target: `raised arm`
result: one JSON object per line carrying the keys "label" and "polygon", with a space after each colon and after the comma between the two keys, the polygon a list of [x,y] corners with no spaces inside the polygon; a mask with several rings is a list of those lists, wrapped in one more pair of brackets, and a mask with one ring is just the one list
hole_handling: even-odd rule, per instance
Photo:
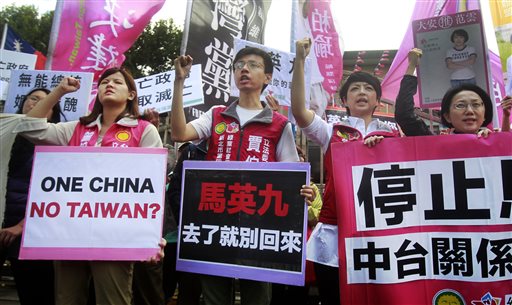
{"label": "raised arm", "polygon": [[26,115],[29,117],[42,118],[46,118],[49,112],[59,101],[65,94],[77,91],[80,87],[80,81],[72,77],[65,77],[49,94],[34,106]]}
{"label": "raised arm", "polygon": [[296,55],[292,77],[291,92],[291,100],[292,112],[298,126],[302,128],[307,127],[314,120],[314,113],[306,108],[304,69],[306,56],[308,55],[311,47],[311,41],[309,38],[305,38],[296,42]]}
{"label": "raised arm", "polygon": [[183,91],[185,79],[190,72],[193,60],[191,56],[187,55],[183,55],[174,60],[175,72],[174,88],[171,111],[171,124],[172,140],[177,141],[184,142],[198,139],[199,137],[195,129],[191,124],[187,124],[186,121],[183,105]]}
{"label": "raised arm", "polygon": [[398,95],[396,99],[395,108],[395,119],[406,136],[430,135],[431,133],[427,126],[414,112],[414,95],[417,91],[417,78],[413,75],[419,62],[422,52],[420,49],[413,48],[409,51],[408,58],[409,63],[405,74],[400,84],[400,87]]}
{"label": "raised arm", "polygon": [[408,56],[408,64],[405,75],[414,75],[416,68],[419,65],[420,59],[422,55],[422,50],[417,48],[414,48],[409,51]]}

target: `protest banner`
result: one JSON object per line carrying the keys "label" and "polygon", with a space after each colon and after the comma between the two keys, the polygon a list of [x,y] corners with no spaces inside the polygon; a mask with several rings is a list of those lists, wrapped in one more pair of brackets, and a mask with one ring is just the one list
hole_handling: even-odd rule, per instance
{"label": "protest banner", "polygon": [[412,23],[415,47],[422,49],[423,53],[418,69],[419,99],[421,107],[426,108],[439,107],[443,96],[446,91],[463,83],[471,83],[476,84],[485,90],[492,97],[494,92],[490,90],[489,69],[488,52],[484,36],[481,13],[478,9],[454,14],[416,20]]}
{"label": "protest banner", "polygon": [[330,0],[316,1],[302,0],[300,1],[292,1],[292,12],[291,51],[295,53],[295,42],[306,37],[311,39],[311,49],[308,57],[311,61],[310,70],[311,72],[307,74],[311,80],[311,88],[307,87],[311,91],[310,108],[317,114],[321,116],[337,90],[343,75],[343,70],[337,67],[343,67],[343,51],[340,43],[340,39],[332,13]]}
{"label": "protest banner", "polygon": [[[235,54],[244,47],[254,47],[259,48],[267,52],[270,56],[274,65],[272,79],[261,95],[261,99],[265,101],[265,96],[270,94],[278,100],[280,106],[291,106],[290,92],[293,68],[295,57],[295,53],[286,52],[275,49],[256,43],[234,38],[234,50]],[[305,69],[305,87],[306,107],[309,108],[311,75],[309,72],[311,68],[311,62],[310,58],[306,58]],[[232,77],[231,79],[231,96],[239,96],[239,91],[236,86]]]}
{"label": "protest banner", "polygon": [[[145,260],[158,252],[162,229],[166,177],[167,149],[159,148],[57,147],[49,146],[36,146],[20,255],[20,259],[89,260]],[[121,131],[118,137],[129,136]]]}
{"label": "protest banner", "polygon": [[125,59],[124,52],[129,49],[150,21],[152,16],[163,6],[165,0],[144,1],[108,0],[84,0],[80,1],[57,1],[49,46],[47,66],[50,70],[91,72],[95,74],[95,81],[102,72],[111,67],[120,66]]}
{"label": "protest banner", "polygon": [[187,2],[187,11],[181,49],[181,53],[189,55],[194,58],[194,62],[202,65],[203,88],[205,104],[188,108],[187,120],[199,117],[203,113],[215,105],[228,105],[237,98],[230,96],[230,83],[232,71],[232,61],[235,55],[234,50],[233,39],[238,38],[263,44],[266,23],[268,19],[267,14],[272,2],[271,0],[261,1],[228,1],[206,0],[192,0]]}
{"label": "protest banner", "polygon": [[512,289],[511,263],[512,251],[512,188],[512,133],[493,133],[486,139],[471,135],[428,136],[386,139],[373,148],[368,148],[358,143],[341,143],[331,145],[333,155],[344,156],[333,160],[335,186],[339,227],[340,293],[343,304],[391,304],[395,305],[428,304],[438,305],[450,298],[458,300],[452,304],[495,304],[494,299],[511,301]]}
{"label": "protest banner", "polygon": [[[175,78],[175,71],[171,70],[153,75],[140,78],[135,80],[137,89],[138,97],[139,110],[142,114],[146,108],[153,108],[160,113],[169,112],[171,108],[173,93],[173,89],[172,85]],[[202,90],[201,65],[197,64],[192,66],[189,76],[185,80],[183,92],[183,108],[205,103]]]}
{"label": "protest banner", "polygon": [[11,80],[12,71],[19,70],[30,70],[34,69],[37,58],[36,55],[6,50],[0,49],[0,100],[7,100],[7,96],[9,84]]}
{"label": "protest banner", "polygon": [[27,93],[36,88],[44,88],[51,90],[57,86],[64,77],[74,77],[80,81],[80,89],[75,92],[66,94],[60,101],[62,111],[65,117],[61,117],[62,121],[70,121],[77,120],[82,116],[86,115],[88,105],[90,98],[90,94],[92,86],[93,74],[85,72],[55,71],[43,70],[15,70],[11,75],[11,79],[8,96],[5,106],[5,112],[10,113],[16,113],[18,110]]}
{"label": "protest banner", "polygon": [[182,194],[177,262],[176,269],[182,271],[294,285],[304,285],[305,263],[305,249],[307,218],[305,200],[300,194],[301,186],[309,182],[309,163],[185,161],[183,169]]}

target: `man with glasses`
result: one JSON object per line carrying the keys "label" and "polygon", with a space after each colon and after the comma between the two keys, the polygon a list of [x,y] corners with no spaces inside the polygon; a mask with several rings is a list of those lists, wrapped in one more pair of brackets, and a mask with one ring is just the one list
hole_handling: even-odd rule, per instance
{"label": "man with glasses", "polygon": [[[264,89],[272,79],[273,65],[271,58],[266,52],[258,48],[246,47],[238,52],[233,61],[233,72],[235,83],[240,92],[240,96],[238,100],[227,106],[217,106],[213,107],[196,120],[186,123],[185,115],[183,109],[183,90],[185,77],[190,71],[192,64],[192,58],[188,55],[178,57],[175,61],[175,72],[174,91],[171,114],[172,140],[181,142],[208,139],[209,143],[206,159],[212,161],[285,162],[295,162],[299,160],[295,146],[291,125],[284,116],[274,111],[265,103],[261,101],[260,96]],[[206,305],[219,304],[225,304],[229,305],[234,303],[234,283],[233,279],[223,277],[203,275],[201,279],[204,300]],[[240,285],[242,304],[269,304],[271,297],[271,288],[270,283],[259,282],[247,280],[240,280]]]}

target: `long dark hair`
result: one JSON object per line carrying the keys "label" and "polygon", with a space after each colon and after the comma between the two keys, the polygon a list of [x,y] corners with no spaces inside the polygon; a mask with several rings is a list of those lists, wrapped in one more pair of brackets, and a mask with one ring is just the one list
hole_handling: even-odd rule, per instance
{"label": "long dark hair", "polygon": [[[124,68],[120,67],[115,67],[106,70],[100,77],[98,81],[98,87],[102,80],[109,76],[118,72],[122,74],[127,85],[129,91],[135,92],[134,99],[128,99],[126,106],[123,112],[116,118],[116,122],[127,115],[133,118],[138,118],[140,117],[136,85],[133,77],[129,71]],[[99,100],[99,96],[97,94],[93,108],[90,114],[86,116],[80,117],[80,124],[87,125],[96,120],[103,111],[103,106]]]}
{"label": "long dark hair", "polygon": [[[64,115],[60,106],[60,102],[54,105],[52,109],[52,115],[48,121],[52,123],[57,123],[61,122],[61,115],[66,121],[65,115]],[[26,94],[18,109],[17,114],[22,114],[24,105],[27,100],[29,96],[35,92],[40,91],[44,92],[48,95],[50,92],[50,90],[45,88],[35,88]]]}

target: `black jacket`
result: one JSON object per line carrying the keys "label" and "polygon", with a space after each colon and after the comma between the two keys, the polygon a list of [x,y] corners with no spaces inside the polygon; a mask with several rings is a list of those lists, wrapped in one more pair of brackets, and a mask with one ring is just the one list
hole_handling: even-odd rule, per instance
{"label": "black jacket", "polygon": [[406,136],[411,136],[432,135],[432,133],[425,122],[414,113],[414,101],[413,97],[417,90],[417,77],[410,75],[404,75],[400,85],[399,93],[396,99],[395,110],[395,119]]}

